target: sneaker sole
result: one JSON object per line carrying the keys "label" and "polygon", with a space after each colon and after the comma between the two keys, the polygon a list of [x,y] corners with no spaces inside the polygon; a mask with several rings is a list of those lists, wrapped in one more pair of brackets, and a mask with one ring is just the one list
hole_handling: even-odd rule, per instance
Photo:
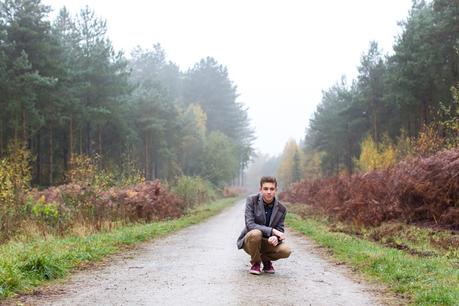
{"label": "sneaker sole", "polygon": [[260,275],[261,273],[262,272],[251,270],[250,269],[249,273],[255,275]]}

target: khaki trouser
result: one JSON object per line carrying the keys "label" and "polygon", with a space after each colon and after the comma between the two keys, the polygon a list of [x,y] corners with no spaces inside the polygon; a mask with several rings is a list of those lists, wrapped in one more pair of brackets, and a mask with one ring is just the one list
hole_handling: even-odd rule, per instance
{"label": "khaki trouser", "polygon": [[252,263],[270,260],[274,261],[282,258],[286,258],[290,256],[291,251],[289,247],[283,242],[275,246],[270,245],[267,238],[264,238],[261,231],[256,229],[250,231],[245,235],[244,240],[243,248],[251,257],[251,263]]}

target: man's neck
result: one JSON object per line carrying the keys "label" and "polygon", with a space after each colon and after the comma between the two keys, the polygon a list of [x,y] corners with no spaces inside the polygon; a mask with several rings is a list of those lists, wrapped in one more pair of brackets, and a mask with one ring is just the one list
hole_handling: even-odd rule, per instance
{"label": "man's neck", "polygon": [[272,202],[267,202],[264,198],[263,201],[264,204],[269,206],[270,205],[274,204],[274,198],[270,201]]}

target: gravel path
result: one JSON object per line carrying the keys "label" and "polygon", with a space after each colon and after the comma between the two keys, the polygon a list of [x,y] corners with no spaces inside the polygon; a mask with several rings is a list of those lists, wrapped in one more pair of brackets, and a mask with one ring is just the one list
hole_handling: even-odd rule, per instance
{"label": "gravel path", "polygon": [[175,234],[154,241],[134,250],[113,257],[108,265],[76,273],[65,283],[44,290],[42,294],[27,297],[24,301],[27,305],[199,305],[356,305],[379,305],[377,290],[347,277],[350,273],[342,266],[331,263],[319,257],[317,250],[307,239],[287,230],[287,242],[293,250],[290,258],[274,262],[276,274],[262,274],[258,276],[249,274],[249,257],[244,251],[236,249],[236,239],[243,225],[244,202],[240,201],[220,214],[201,224],[192,226]]}

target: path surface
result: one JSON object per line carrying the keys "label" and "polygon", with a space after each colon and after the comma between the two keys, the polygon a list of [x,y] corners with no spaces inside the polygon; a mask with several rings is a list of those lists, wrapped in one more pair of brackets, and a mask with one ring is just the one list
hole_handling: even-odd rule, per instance
{"label": "path surface", "polygon": [[305,238],[287,231],[287,242],[293,250],[290,258],[274,262],[276,274],[262,274],[258,276],[248,274],[249,258],[244,251],[236,249],[236,239],[243,226],[243,215],[244,205],[242,201],[202,224],[192,226],[177,233],[141,246],[137,249],[114,257],[109,265],[91,270],[77,273],[62,285],[58,285],[51,290],[45,290],[44,294],[26,298],[25,304],[32,305],[272,305],[378,305],[375,290],[345,276],[349,274],[343,266],[336,265],[320,258],[311,243]]}

